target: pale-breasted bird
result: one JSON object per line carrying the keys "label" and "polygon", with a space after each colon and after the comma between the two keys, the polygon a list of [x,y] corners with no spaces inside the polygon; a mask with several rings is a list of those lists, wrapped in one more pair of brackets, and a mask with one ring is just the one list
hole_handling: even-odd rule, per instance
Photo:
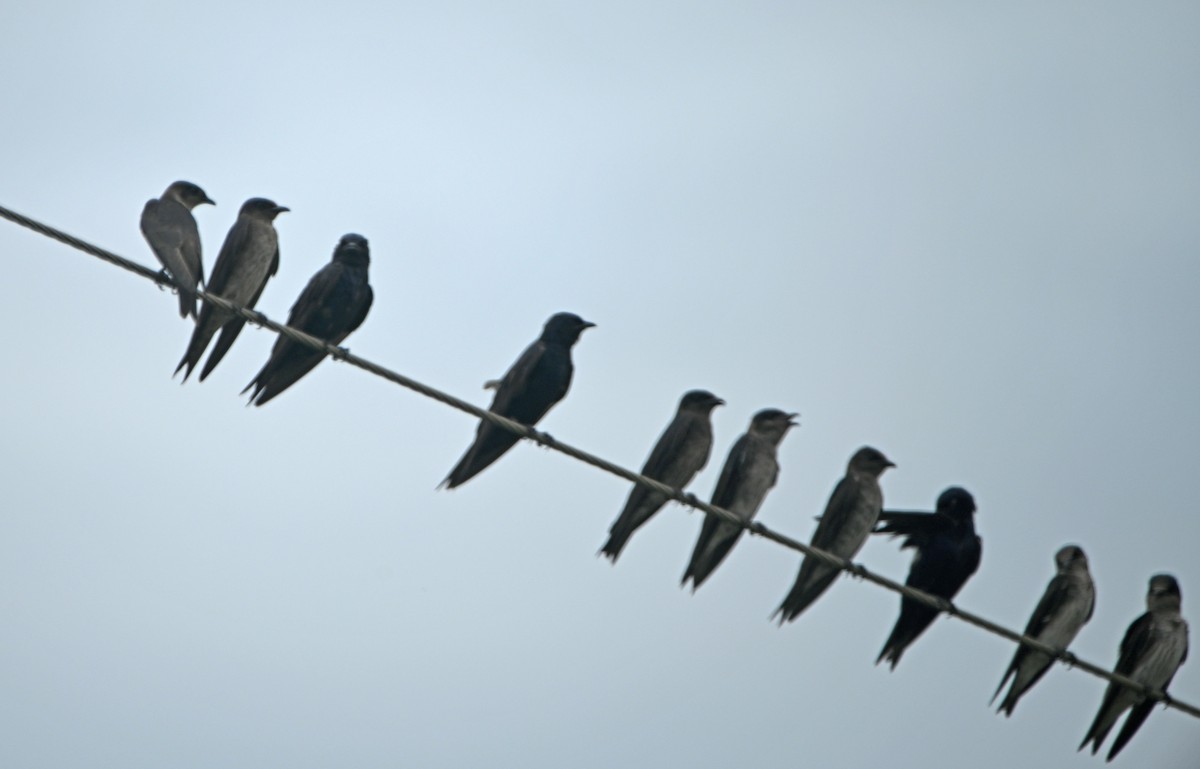
{"label": "pale-breasted bird", "polygon": [[[1084,550],[1075,545],[1066,545],[1055,554],[1057,573],[1050,581],[1025,627],[1024,634],[1058,649],[1066,649],[1086,622],[1092,617],[1095,601],[1095,589]],[[1049,655],[1020,644],[992,699],[994,701],[1011,677],[1012,684],[997,710],[1010,717],[1019,699],[1047,672],[1052,660]]]}
{"label": "pale-breasted bird", "polygon": [[[278,214],[290,210],[264,198],[251,198],[242,205],[237,220],[228,232],[210,277],[206,283],[206,290],[235,304],[253,309],[269,278],[276,273],[279,263],[278,236],[272,222]],[[185,368],[184,382],[198,363],[218,329],[221,333],[198,378],[203,381],[228,351],[245,323],[244,318],[205,301],[188,347],[175,372]]]}
{"label": "pale-breasted bird", "polygon": [[[717,406],[725,404],[723,400],[704,390],[691,390],[681,400],[674,418],[658,441],[642,469],[641,474],[677,489],[683,489],[708,462],[713,442],[711,412]],[[633,532],[651,518],[666,502],[668,498],[639,484],[635,484],[620,515],[610,528],[610,537],[601,552],[614,563]]]}
{"label": "pale-breasted bird", "polygon": [[[810,542],[811,546],[848,559],[858,552],[875,526],[882,508],[882,493],[878,479],[885,469],[896,466],[878,450],[871,447],[862,447],[850,458],[845,476],[836,485]],[[794,585],[775,613],[780,619],[780,623],[794,620],[825,591],[840,573],[836,567],[806,555],[803,559]]]}
{"label": "pale-breasted bird", "polygon": [[[779,445],[789,429],[797,424],[794,420],[798,415],[771,408],[760,411],[754,415],[749,428],[735,443],[728,456],[711,499],[711,504],[727,510],[748,522],[752,520],[768,492],[777,482],[779,466],[776,456]],[[685,585],[690,578],[694,592],[711,574],[728,554],[745,529],[707,513],[702,528],[681,583]]]}
{"label": "pale-breasted bird", "polygon": [[[1181,592],[1175,577],[1159,573],[1150,579],[1146,600],[1147,610],[1130,625],[1120,645],[1120,655],[1114,671],[1152,689],[1165,692],[1178,669],[1186,659],[1188,650],[1188,625],[1181,615]],[[1098,712],[1078,750],[1092,742],[1092,754],[1096,753],[1114,724],[1126,709],[1131,709],[1105,760],[1112,761],[1135,734],[1157,703],[1140,692],[1110,681]]]}
{"label": "pale-breasted bird", "polygon": [[160,198],[146,201],[140,220],[140,228],[156,257],[177,284],[181,317],[196,316],[196,286],[204,280],[201,244],[197,226],[191,210],[202,204],[215,204],[198,185],[185,181],[177,181],[168,186]]}

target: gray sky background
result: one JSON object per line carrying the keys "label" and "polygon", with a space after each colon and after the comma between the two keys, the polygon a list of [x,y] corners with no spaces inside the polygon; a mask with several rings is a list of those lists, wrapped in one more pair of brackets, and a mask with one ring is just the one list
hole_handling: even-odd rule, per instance
{"label": "gray sky background", "polygon": [[[1200,242],[1200,8],[1193,4],[895,3],[340,3],[336,9],[284,3],[10,3],[0,10],[1,204],[154,266],[137,226],[142,205],[176,178],[198,182],[220,205],[196,211],[209,268],[242,200],[261,194],[293,209],[278,220],[283,264],[258,306],[279,320],[346,231],[370,238],[376,305],[347,346],[367,357],[486,406],[482,382],[502,374],[555,310],[571,310],[598,324],[577,346],[573,389],[541,425],[556,437],[636,469],[689,388],[720,394],[713,459],[691,488],[707,499],[728,448],[760,407],[801,411],[803,425],[783,442],[781,479],[759,513],[764,523],[805,540],[853,449],[870,442],[899,464],[882,482],[889,506],[928,507],[949,484],[975,493],[985,556],[958,602],[1008,626],[1022,627],[1051,575],[1054,550],[1073,541],[1088,551],[1098,587],[1097,613],[1073,646],[1079,656],[1109,667],[1156,571],[1180,578],[1186,616],[1200,623],[1200,514],[1196,511]],[[899,612],[896,594],[842,579],[798,622],[780,630],[766,620],[792,583],[799,557],[770,543],[746,538],[696,596],[677,588],[701,520],[672,505],[636,535],[614,569],[596,555],[628,485],[554,453],[523,444],[457,492],[434,489],[473,438],[475,420],[346,366],[327,362],[264,409],[247,409],[237,394],[264,362],[274,337],[250,328],[205,384],[170,378],[191,331],[169,293],[55,242],[0,222],[6,367],[0,425],[6,495],[0,533],[0,765],[12,767],[732,767],[1084,767],[1101,761],[1075,751],[1104,694],[1101,680],[1055,667],[1006,721],[986,706],[1014,646],[957,621],[939,619],[892,672],[871,665]],[[1200,721],[1158,709],[1119,758],[1118,765],[1192,769],[1200,750]],[[880,538],[859,553],[867,566],[903,580],[911,556]],[[1182,700],[1200,702],[1200,664],[1192,660],[1171,687]]]}

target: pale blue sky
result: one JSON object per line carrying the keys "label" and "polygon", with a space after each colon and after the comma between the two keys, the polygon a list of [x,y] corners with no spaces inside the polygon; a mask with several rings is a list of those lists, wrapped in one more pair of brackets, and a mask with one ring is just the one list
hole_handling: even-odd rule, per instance
{"label": "pale blue sky", "polygon": [[[888,3],[343,3],[329,9],[281,3],[14,3],[0,10],[1,204],[152,266],[137,224],[142,205],[178,177],[199,183],[219,205],[196,211],[209,267],[243,199],[265,195],[293,209],[278,220],[283,264],[258,306],[279,320],[346,231],[370,238],[375,307],[347,344],[357,353],[486,406],[482,383],[503,373],[552,312],[569,309],[598,324],[578,343],[573,391],[541,424],[559,439],[638,468],[685,390],[704,386],[729,402],[715,414],[715,455],[691,489],[707,499],[728,448],[760,407],[802,412],[781,450],[782,477],[759,513],[766,524],[805,540],[853,449],[870,442],[899,464],[882,481],[888,505],[928,507],[947,485],[963,485],[977,496],[984,562],[959,603],[1014,628],[1024,625],[1065,542],[1085,547],[1098,585],[1097,613],[1073,647],[1081,657],[1109,666],[1155,572],[1179,577],[1186,617],[1200,618],[1200,520],[1193,503],[1200,430],[1200,307],[1199,9],[1193,4],[1021,3],[994,9],[935,2],[902,9]],[[434,490],[473,437],[474,420],[348,367],[327,362],[264,409],[246,409],[237,394],[263,363],[274,338],[250,328],[205,384],[170,379],[190,333],[170,294],[66,247],[0,221],[7,369],[0,423],[6,493],[0,540],[0,765],[16,767],[962,767],[1085,767],[1101,761],[1075,751],[1104,693],[1100,680],[1056,667],[1005,720],[986,707],[1013,646],[956,621],[938,620],[892,672],[871,666],[898,613],[898,596],[843,579],[805,617],[781,630],[766,620],[794,579],[796,555],[747,538],[694,597],[677,587],[701,521],[672,506],[636,534],[615,569],[595,556],[628,486],[559,455],[522,445],[455,493]],[[1119,757],[1117,765],[1192,769],[1200,749],[1200,721],[1160,709]],[[878,539],[858,559],[903,580],[910,555]],[[1178,698],[1200,703],[1200,665],[1190,662],[1171,687]]]}

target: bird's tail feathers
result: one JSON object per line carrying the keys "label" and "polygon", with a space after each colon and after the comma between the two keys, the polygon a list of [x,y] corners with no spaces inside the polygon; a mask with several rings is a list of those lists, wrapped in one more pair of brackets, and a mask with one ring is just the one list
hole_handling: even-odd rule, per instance
{"label": "bird's tail feathers", "polygon": [[176,375],[182,369],[186,369],[183,380],[185,382],[199,362],[219,326],[214,325],[209,319],[209,314],[202,311],[184,354],[174,372]]}
{"label": "bird's tail feathers", "polygon": [[[995,700],[1015,672],[1014,668],[1011,665],[1006,671],[1002,679],[994,693],[988,702],[989,706],[993,704]],[[1002,701],[1001,708],[1002,710],[1005,704]]]}
{"label": "bird's tail feathers", "polygon": [[902,651],[891,648],[889,644],[885,646],[876,659],[875,664],[877,666],[886,659],[890,664],[890,670],[894,670]]}
{"label": "bird's tail feathers", "polygon": [[614,526],[607,541],[597,553],[609,559],[614,566],[619,556],[629,537],[627,533],[620,531]]}
{"label": "bird's tail feathers", "polygon": [[191,315],[194,321],[197,317],[195,307],[195,303],[196,299],[195,294],[182,290],[177,290],[180,304],[180,314],[181,318],[186,318]]}
{"label": "bird's tail feathers", "polygon": [[1092,755],[1096,754],[1111,728],[1111,722],[1106,724],[1102,723],[1105,719],[1107,707],[1102,707],[1091,726],[1085,737],[1077,749],[1077,751],[1082,750],[1090,741],[1092,745],[1091,751]]}
{"label": "bird's tail feathers", "polygon": [[1134,706],[1125,720],[1106,757],[1106,762],[1111,762],[1122,749],[1136,733],[1157,703],[1153,700],[1147,699]]}
{"label": "bird's tail feathers", "polygon": [[[219,336],[203,367],[199,377],[199,381],[204,381],[226,354],[238,336],[245,322],[242,318],[234,318],[223,325]],[[199,351],[196,357],[197,363],[203,351]]]}

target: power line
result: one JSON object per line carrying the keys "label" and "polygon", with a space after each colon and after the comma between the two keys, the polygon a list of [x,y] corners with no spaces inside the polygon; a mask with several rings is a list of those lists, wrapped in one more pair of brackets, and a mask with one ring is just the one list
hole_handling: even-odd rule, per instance
{"label": "power line", "polygon": [[[1132,689],[1143,695],[1199,719],[1200,708],[1077,657],[1069,651],[1057,649],[1037,639],[1009,629],[972,612],[960,608],[950,601],[912,588],[875,573],[862,566],[779,533],[756,521],[747,522],[727,510],[703,502],[692,493],[673,488],[555,439],[548,434],[501,416],[356,355],[345,348],[333,345],[270,319],[262,313],[232,303],[197,287],[196,293],[201,299],[240,316],[254,325],[268,329],[344,362],[454,408],[490,422],[517,435],[634,483],[639,484],[686,506],[715,516],[748,532],[824,562],[863,580],[873,583],[994,634],[1026,646],[1068,666]],[[179,288],[171,277],[0,206],[1,217],[129,271],[162,286]]]}

